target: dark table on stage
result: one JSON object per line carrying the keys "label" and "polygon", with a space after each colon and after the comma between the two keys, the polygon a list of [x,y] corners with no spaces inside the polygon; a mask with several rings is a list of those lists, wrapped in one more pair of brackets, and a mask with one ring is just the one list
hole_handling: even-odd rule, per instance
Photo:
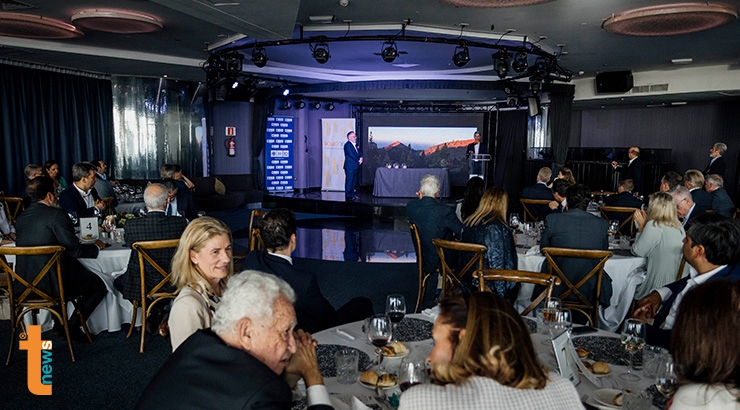
{"label": "dark table on stage", "polygon": [[375,175],[373,195],[377,197],[416,197],[416,193],[419,189],[421,179],[424,175],[431,174],[437,176],[440,181],[440,192],[439,197],[449,197],[450,193],[449,180],[449,174],[447,168],[419,168],[397,169],[393,168],[379,167],[376,171]]}

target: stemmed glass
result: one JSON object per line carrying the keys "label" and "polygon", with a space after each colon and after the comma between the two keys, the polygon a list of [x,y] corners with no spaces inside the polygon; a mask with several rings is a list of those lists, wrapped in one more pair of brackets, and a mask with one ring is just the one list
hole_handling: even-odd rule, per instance
{"label": "stemmed glass", "polygon": [[387,345],[391,340],[393,333],[392,323],[389,317],[385,314],[376,314],[369,320],[369,328],[367,331],[368,340],[377,348],[375,350],[377,362],[380,366],[382,358],[381,354],[382,352],[381,347]]}
{"label": "stemmed glass", "polygon": [[551,338],[553,338],[557,335],[559,335],[564,332],[570,330],[572,326],[572,315],[570,309],[560,309],[555,315],[554,320],[551,321],[550,326]]}
{"label": "stemmed glass", "polygon": [[76,212],[71,212],[67,214],[71,220],[72,224],[76,226],[78,223],[78,216]]}
{"label": "stemmed glass", "polygon": [[657,371],[656,380],[656,389],[667,398],[671,398],[677,389],[678,387],[678,382],[677,377],[674,371],[674,364],[672,359],[669,355],[660,364]]}
{"label": "stemmed glass", "polygon": [[387,295],[386,308],[386,313],[393,325],[393,330],[394,340],[396,339],[397,331],[397,324],[404,318],[406,311],[406,306],[404,296],[399,294],[393,294],[388,296]]}
{"label": "stemmed glass", "polygon": [[429,383],[429,378],[426,367],[425,361],[421,361],[405,358],[404,358],[401,363],[398,374],[399,386],[402,392],[406,391],[410,387],[417,384]]}
{"label": "stemmed glass", "polygon": [[513,230],[517,230],[519,227],[520,223],[519,214],[517,213],[511,213],[509,216],[509,225]]}
{"label": "stemmed glass", "polygon": [[621,333],[621,342],[630,355],[630,362],[627,372],[620,374],[619,377],[625,380],[632,381],[637,381],[641,379],[641,377],[633,373],[633,363],[634,353],[642,349],[646,342],[646,326],[643,321],[636,319],[627,319]]}
{"label": "stemmed glass", "polygon": [[609,220],[609,224],[607,232],[610,238],[610,239],[615,237],[615,236],[618,231],[620,222],[616,219]]}

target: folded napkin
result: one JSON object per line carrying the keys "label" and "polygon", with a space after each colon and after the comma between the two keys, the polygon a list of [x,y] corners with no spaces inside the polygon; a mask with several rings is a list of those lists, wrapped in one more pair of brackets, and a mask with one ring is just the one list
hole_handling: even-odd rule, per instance
{"label": "folded napkin", "polygon": [[335,410],[371,410],[371,408],[366,405],[356,397],[351,395],[341,394],[333,394],[330,396],[330,400]]}
{"label": "folded napkin", "polygon": [[436,319],[439,314],[439,305],[435,305],[434,307],[422,310],[422,314],[429,316],[435,319]]}
{"label": "folded napkin", "polygon": [[539,245],[535,245],[529,249],[526,253],[529,254],[539,254],[540,252],[540,247]]}

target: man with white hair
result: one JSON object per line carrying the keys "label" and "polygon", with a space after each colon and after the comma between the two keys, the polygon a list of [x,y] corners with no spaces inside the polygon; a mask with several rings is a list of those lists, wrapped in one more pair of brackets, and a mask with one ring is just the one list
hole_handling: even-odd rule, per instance
{"label": "man with white hair", "polygon": [[704,174],[700,171],[695,169],[689,169],[684,174],[684,184],[691,194],[694,202],[698,206],[696,207],[705,211],[711,208],[711,195],[704,190],[705,178]]}
{"label": "man with white hair", "polygon": [[255,271],[245,271],[231,278],[213,317],[212,328],[199,330],[183,342],[153,378],[136,405],[137,409],[154,409],[159,410],[193,408],[244,409],[290,409],[292,400],[291,384],[295,385],[299,378],[303,378],[307,389],[308,410],[333,410],[318,367],[315,344],[310,335],[299,330],[294,334],[296,319],[293,304],[296,295],[287,283],[273,275]]}
{"label": "man with white hair", "polygon": [[687,188],[683,186],[679,186],[669,194],[672,194],[673,199],[677,206],[677,215],[684,227],[684,231],[688,229],[692,220],[698,217],[706,214],[705,210],[701,209],[694,203],[692,195]]}
{"label": "man with white hair", "polygon": [[715,174],[710,174],[706,176],[705,183],[705,190],[710,193],[711,199],[711,209],[717,214],[732,218],[735,211],[735,206],[732,200],[727,193],[723,186],[723,180],[722,176]]}
{"label": "man with white hair", "polygon": [[703,173],[706,176],[713,174],[718,175],[723,178],[726,170],[726,162],[723,156],[727,149],[727,145],[721,142],[716,142],[710,150],[710,157],[712,158]]}

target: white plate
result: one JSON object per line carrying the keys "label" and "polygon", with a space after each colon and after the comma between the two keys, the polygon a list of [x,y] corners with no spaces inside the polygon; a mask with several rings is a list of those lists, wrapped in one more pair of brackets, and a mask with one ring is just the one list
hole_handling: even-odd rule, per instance
{"label": "white plate", "polygon": [[[359,383],[364,387],[369,389],[373,389],[373,390],[377,387],[374,385],[365,383],[361,381]],[[397,381],[393,386],[383,387],[380,388],[384,390],[391,389],[397,386]]]}
{"label": "white plate", "polygon": [[613,399],[617,394],[621,393],[621,390],[609,389],[599,389],[594,392],[593,397],[597,402],[603,405],[614,408],[620,408],[622,407],[617,405],[613,404]]}

